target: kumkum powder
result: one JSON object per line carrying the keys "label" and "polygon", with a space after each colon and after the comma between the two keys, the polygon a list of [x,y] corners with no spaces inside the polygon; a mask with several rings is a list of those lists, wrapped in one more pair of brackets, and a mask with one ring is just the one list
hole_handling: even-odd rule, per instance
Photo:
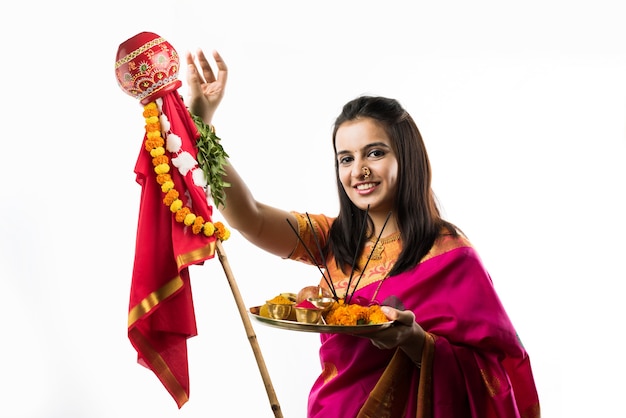
{"label": "kumkum powder", "polygon": [[320,309],[314,305],[314,304],[307,300],[303,300],[303,301],[296,305],[296,307],[300,308],[311,309]]}

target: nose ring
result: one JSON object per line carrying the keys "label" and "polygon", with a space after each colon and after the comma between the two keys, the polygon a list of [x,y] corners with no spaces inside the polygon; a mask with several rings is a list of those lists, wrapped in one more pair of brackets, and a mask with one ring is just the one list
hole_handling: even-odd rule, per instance
{"label": "nose ring", "polygon": [[363,167],[362,170],[363,175],[365,180],[369,179],[371,172],[369,168],[367,167]]}

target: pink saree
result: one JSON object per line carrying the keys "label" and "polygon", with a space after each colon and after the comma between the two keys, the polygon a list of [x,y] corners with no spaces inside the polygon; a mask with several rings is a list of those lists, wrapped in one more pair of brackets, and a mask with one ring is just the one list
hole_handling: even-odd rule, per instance
{"label": "pink saree", "polygon": [[[475,250],[461,239],[446,238],[446,248],[421,263],[411,271],[385,279],[375,299],[383,304],[414,311],[417,322],[429,333],[421,368],[416,367],[401,350],[381,350],[373,346],[369,339],[348,335],[321,334],[320,360],[323,371],[312,387],[309,397],[308,418],[396,417],[453,418],[536,418],[540,416],[539,401],[528,356],[513,327]],[[371,301],[378,285],[376,281],[358,290],[353,297]]]}

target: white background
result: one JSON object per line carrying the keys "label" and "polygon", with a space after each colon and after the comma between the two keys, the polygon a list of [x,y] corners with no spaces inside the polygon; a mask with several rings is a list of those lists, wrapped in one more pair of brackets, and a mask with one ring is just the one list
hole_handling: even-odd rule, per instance
{"label": "white background", "polygon": [[[273,417],[262,381],[219,260],[191,269],[199,335],[189,341],[191,396],[180,411],[152,372],[136,364],[136,354],[125,334],[140,190],[132,173],[144,137],[140,104],[119,88],[113,72],[118,45],[143,30],[164,36],[181,53],[198,48],[220,51],[230,68],[228,91],[214,121],[227,152],[259,200],[288,209],[335,214],[337,210],[330,137],[333,120],[345,102],[363,93],[397,97],[415,118],[427,143],[434,171],[434,187],[447,218],[461,227],[475,244],[530,355],[545,417],[623,417],[624,333],[624,193],[626,142],[626,28],[620,1],[362,1],[158,1],[7,2],[0,16],[2,39],[2,191],[0,205],[0,362],[0,417]],[[285,418],[304,417],[308,391],[318,372],[318,336],[253,325]],[[224,245],[246,306],[257,305],[278,292],[295,291],[318,280],[318,270],[275,258],[251,246],[236,232]]]}

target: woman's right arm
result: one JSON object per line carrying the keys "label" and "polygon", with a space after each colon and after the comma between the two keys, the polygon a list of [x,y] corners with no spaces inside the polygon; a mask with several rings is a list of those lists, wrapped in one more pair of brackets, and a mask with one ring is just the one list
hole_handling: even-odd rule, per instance
{"label": "woman's right arm", "polygon": [[[284,258],[288,257],[296,246],[298,239],[294,231],[288,222],[297,230],[297,222],[295,216],[289,212],[263,204],[256,200],[246,184],[230,162],[224,167],[226,174],[223,180],[231,185],[225,188],[225,206],[217,207],[230,227],[238,231],[251,243],[271,253]],[[202,71],[198,69],[191,54],[187,54],[189,91],[191,96],[189,102],[191,112],[201,117],[206,124],[211,124],[213,115],[223,96],[227,78],[227,67],[221,56],[216,52],[212,53],[218,67],[218,74],[216,78],[208,61],[201,50],[198,53],[198,62]]]}
{"label": "woman's right arm", "polygon": [[225,168],[226,174],[224,181],[230,183],[230,187],[224,189],[226,194],[225,207],[217,207],[230,226],[240,232],[251,243],[271,253],[284,258],[288,257],[296,246],[298,239],[293,229],[289,226],[288,221],[297,231],[298,227],[295,216],[290,212],[267,205],[257,201],[246,184],[229,161]]}

